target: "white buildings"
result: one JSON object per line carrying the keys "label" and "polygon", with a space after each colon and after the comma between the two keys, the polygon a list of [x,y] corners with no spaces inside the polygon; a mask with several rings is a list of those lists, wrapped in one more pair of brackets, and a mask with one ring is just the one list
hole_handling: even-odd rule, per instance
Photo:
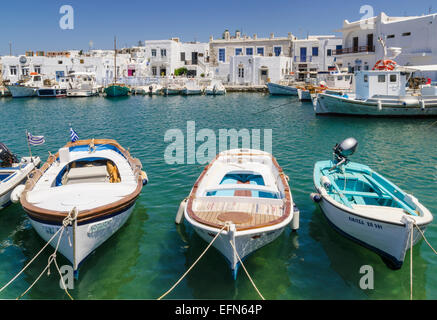
{"label": "white buildings", "polygon": [[[242,83],[256,85],[263,84],[268,77],[273,81],[278,81],[281,73],[285,74],[291,73],[292,41],[296,38],[289,32],[287,37],[275,37],[274,34],[270,34],[269,38],[259,38],[255,33],[252,37],[243,35],[237,30],[232,37],[226,29],[221,39],[214,39],[211,35],[209,44],[210,54],[210,63],[213,77],[218,78],[225,82],[236,84]],[[282,70],[278,73],[272,69]]]}
{"label": "white buildings", "polygon": [[291,69],[291,65],[292,57],[278,56],[279,57],[270,56],[267,57],[258,55],[253,56],[249,55],[241,55],[237,56],[230,57],[229,70],[229,83],[239,85],[265,85],[268,81],[277,82],[285,77]]}
{"label": "white buildings", "polygon": [[[394,47],[402,48],[401,54],[394,60],[401,65],[424,65],[437,64],[437,43],[436,39],[437,31],[437,14],[433,14],[420,16],[400,17],[390,17],[382,12],[377,16],[359,21],[351,22],[345,20],[341,29],[343,41],[343,48],[335,51],[334,53],[337,58],[341,59],[344,67],[348,67],[350,71],[368,70],[372,68],[378,60],[383,58],[383,49],[377,40],[379,36],[386,40],[386,44],[387,48]],[[434,72],[431,77],[436,79],[436,75]]]}
{"label": "white buildings", "polygon": [[[111,50],[93,50],[86,53],[78,51],[52,52],[45,52],[39,51],[35,52],[29,51],[24,55],[16,56],[3,56],[1,60],[3,67],[2,75],[4,80],[8,80],[13,83],[33,73],[37,73],[45,75],[50,78],[57,80],[61,77],[72,71],[79,72],[90,72],[95,74],[98,83],[103,84],[112,81],[114,74],[114,52]],[[128,76],[128,68],[129,64],[134,63],[129,54],[123,54],[117,54],[117,72],[119,77],[123,77]]]}
{"label": "white buildings", "polygon": [[191,42],[184,43],[179,41],[179,38],[173,38],[169,40],[149,40],[145,41],[145,56],[147,67],[147,74],[150,76],[169,76],[174,75],[176,69],[184,67],[188,69],[188,76],[206,76],[209,71],[207,63],[209,56],[209,43]]}
{"label": "white buildings", "polygon": [[307,78],[317,78],[318,73],[326,73],[335,69],[336,60],[333,54],[336,50],[341,48],[342,43],[342,39],[334,36],[310,36],[306,39],[297,39],[293,41],[293,72],[296,80],[303,81]]}

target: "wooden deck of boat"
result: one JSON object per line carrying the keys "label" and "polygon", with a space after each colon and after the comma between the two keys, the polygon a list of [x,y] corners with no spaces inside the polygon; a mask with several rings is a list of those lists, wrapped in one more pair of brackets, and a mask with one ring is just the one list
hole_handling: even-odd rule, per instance
{"label": "wooden deck of boat", "polygon": [[[279,218],[278,216],[263,214],[248,214],[240,212],[235,212],[235,215],[229,220],[233,223],[239,228],[250,228],[262,225],[265,225]],[[207,223],[215,225],[223,225],[230,219],[220,219],[224,212],[197,212],[194,214]],[[249,215],[250,219],[246,219],[246,215]]]}
{"label": "wooden deck of boat", "polygon": [[257,227],[267,225],[282,217],[284,208],[283,205],[263,204],[258,203],[232,202],[226,202],[200,201],[196,198],[193,212],[203,223],[211,225],[224,225],[226,221],[231,221],[236,225],[238,229],[248,229]]}

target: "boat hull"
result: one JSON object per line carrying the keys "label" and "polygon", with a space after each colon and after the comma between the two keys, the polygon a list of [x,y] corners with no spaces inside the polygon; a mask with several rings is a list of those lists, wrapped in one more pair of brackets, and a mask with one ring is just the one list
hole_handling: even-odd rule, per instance
{"label": "boat hull", "polygon": [[59,89],[53,88],[55,89],[49,88],[51,89],[44,88],[42,89],[38,89],[37,92],[38,97],[43,98],[59,98],[66,97],[67,95],[67,90],[65,89]]}
{"label": "boat hull", "polygon": [[268,82],[267,85],[269,92],[272,95],[287,95],[296,96],[298,95],[298,91],[297,88],[289,86],[276,84],[274,83]]}
{"label": "boat hull", "polygon": [[67,96],[70,97],[87,97],[99,95],[97,90],[88,90],[74,89],[72,90],[67,90]]}
{"label": "boat hull", "polygon": [[[68,226],[64,231],[59,246],[59,252],[72,263],[75,273],[81,264],[89,255],[114,234],[125,224],[133,211],[134,205],[128,208],[118,212],[108,218],[83,224],[79,224],[75,226]],[[43,221],[41,221],[29,216],[32,226],[44,241],[48,241],[62,226]],[[56,247],[60,234],[50,243],[52,247]]]}
{"label": "boat hull", "polygon": [[[406,251],[410,248],[410,228],[405,224],[394,224],[368,218],[351,213],[340,208],[330,201],[323,197],[319,204],[325,217],[331,226],[337,231],[344,236],[373,251],[382,257],[389,265],[392,269],[398,269],[402,266],[405,256]],[[413,236],[413,246],[421,239],[421,235],[418,230],[414,227]],[[420,229],[425,233],[426,225],[419,225]]]}
{"label": "boat hull", "polygon": [[183,89],[182,92],[183,95],[201,95],[202,93],[203,92],[199,89],[197,90]]}
{"label": "boat hull", "polygon": [[421,104],[420,100],[416,97],[412,97],[408,100],[398,100],[400,99],[387,100],[379,106],[377,100],[373,99],[370,101],[360,101],[336,95],[318,94],[316,99],[314,99],[313,104],[315,113],[319,115],[328,114],[352,115],[361,116],[361,115],[368,116],[399,117],[407,117],[409,116],[416,117],[437,116],[437,99],[424,99],[424,108]]}
{"label": "boat hull", "polygon": [[[39,166],[40,162],[40,157],[33,157],[33,163],[29,163],[24,167],[16,172],[14,176],[12,176],[8,179],[6,179],[0,182],[0,210],[6,207],[11,204],[11,195],[14,189],[19,185],[25,183],[27,179],[27,175],[34,169]],[[29,160],[30,162],[30,157]]]}
{"label": "boat hull", "polygon": [[298,97],[300,101],[312,101],[310,92],[307,90],[298,89]]}
{"label": "boat hull", "polygon": [[12,86],[6,86],[13,98],[29,97],[33,97],[37,96],[37,89],[39,88],[34,87],[30,87],[18,85],[14,85]]}
{"label": "boat hull", "polygon": [[181,93],[181,90],[177,89],[170,89],[166,88],[163,91],[165,96],[166,95],[177,95]]}
{"label": "boat hull", "polygon": [[[234,280],[236,279],[239,265],[240,265],[239,260],[230,242],[232,240],[239,256],[241,260],[262,247],[272,242],[280,236],[290,221],[287,221],[278,226],[257,229],[245,231],[237,231],[234,236],[229,232],[223,230],[216,240],[214,241],[213,245],[226,259],[231,269]],[[191,219],[185,209],[185,217],[190,223],[195,231],[202,239],[208,243],[210,243],[219,231],[219,229],[207,227],[198,223]]]}
{"label": "boat hull", "polygon": [[114,97],[127,96],[129,92],[130,91],[128,87],[117,85],[110,85],[104,89],[104,91],[108,97]]}

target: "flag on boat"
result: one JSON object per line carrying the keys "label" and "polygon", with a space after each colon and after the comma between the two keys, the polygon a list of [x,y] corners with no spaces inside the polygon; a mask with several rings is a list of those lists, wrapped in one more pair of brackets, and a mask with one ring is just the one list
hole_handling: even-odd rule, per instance
{"label": "flag on boat", "polygon": [[75,141],[79,140],[79,138],[76,132],[71,128],[70,127],[70,132],[71,142],[75,142]]}
{"label": "flag on boat", "polygon": [[45,143],[45,141],[44,136],[34,136],[29,132],[27,132],[27,138],[30,145],[41,145]]}

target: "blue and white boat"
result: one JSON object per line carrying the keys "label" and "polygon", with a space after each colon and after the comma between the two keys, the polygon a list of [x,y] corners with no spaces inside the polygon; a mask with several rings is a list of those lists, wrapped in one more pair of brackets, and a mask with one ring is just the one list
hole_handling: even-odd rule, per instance
{"label": "blue and white boat", "polygon": [[[129,152],[114,140],[108,139],[94,139],[90,140],[78,140],[67,144],[55,155],[50,155],[46,163],[27,182],[19,197],[22,205],[28,216],[33,227],[46,242],[63,226],[66,218],[73,218],[77,212],[77,217],[68,225],[59,242],[59,251],[72,263],[75,273],[86,257],[90,254],[125,224],[132,212],[136,201],[143,187],[147,182],[147,175],[141,170],[142,166],[140,160],[132,157]],[[49,244],[56,246],[60,235]]]}
{"label": "blue and white boat", "polygon": [[295,87],[288,85],[280,84],[269,82],[268,81],[267,85],[269,92],[272,95],[286,95],[297,96],[298,94],[298,89]]}
{"label": "blue and white boat", "polygon": [[213,246],[224,255],[230,266],[235,280],[236,278],[240,260],[279,237],[287,225],[291,225],[292,229],[296,230],[299,226],[299,214],[294,205],[288,182],[288,178],[272,155],[264,151],[249,149],[233,149],[219,153],[215,159],[207,166],[199,177],[192,189],[184,209],[184,217],[202,239],[209,243],[217,236]]}
{"label": "blue and white boat", "polygon": [[11,194],[16,187],[26,182],[28,176],[40,163],[40,157],[23,157],[20,162],[17,157],[13,154],[10,151],[3,143],[0,143],[0,209],[3,209],[11,203]]}
{"label": "blue and white boat", "polygon": [[320,206],[329,223],[341,234],[372,250],[381,256],[388,266],[394,269],[402,267],[406,252],[411,246],[410,236],[413,231],[413,246],[422,238],[418,228],[423,232],[433,219],[432,214],[413,196],[405,192],[381,175],[365,165],[349,161],[348,156],[353,154],[357,146],[357,141],[353,138],[349,138],[334,147],[334,159],[316,162],[314,169],[314,184],[317,191],[312,197]]}

